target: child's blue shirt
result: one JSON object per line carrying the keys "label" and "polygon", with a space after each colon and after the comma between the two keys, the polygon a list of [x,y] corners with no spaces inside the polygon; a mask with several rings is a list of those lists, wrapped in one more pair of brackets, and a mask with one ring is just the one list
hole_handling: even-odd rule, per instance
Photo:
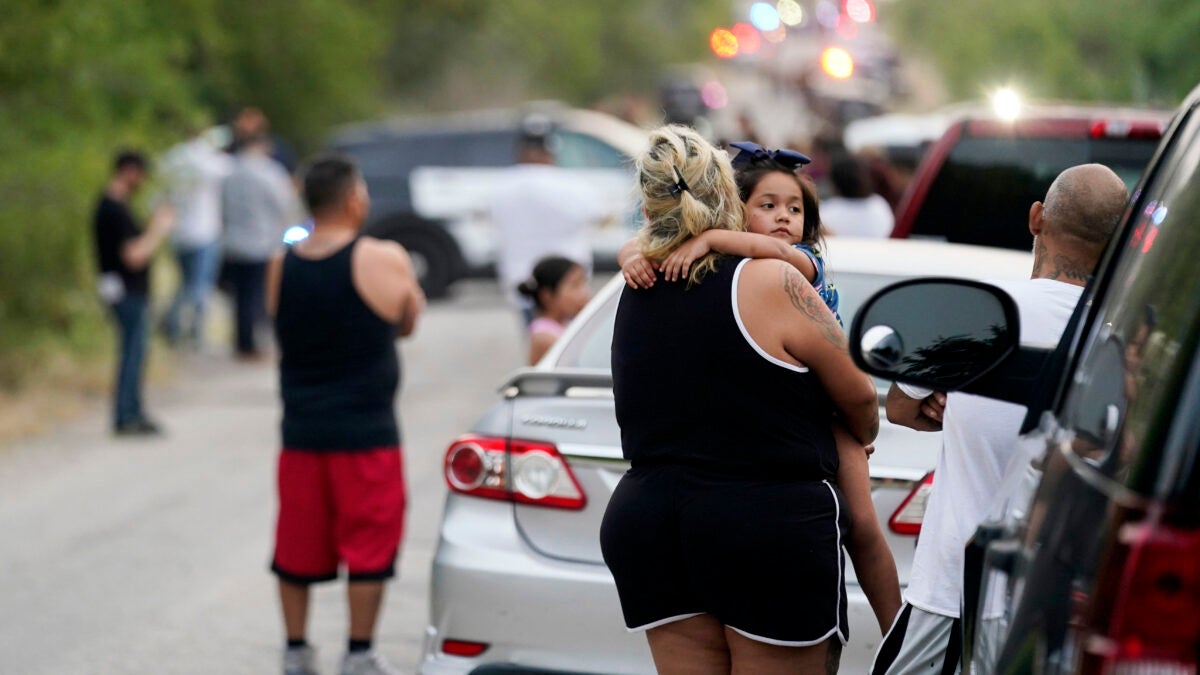
{"label": "child's blue shirt", "polygon": [[816,274],[812,284],[814,289],[833,313],[840,325],[844,326],[838,310],[839,306],[839,299],[838,292],[833,283],[826,279],[823,259],[819,251],[806,244],[798,243],[793,246],[807,255],[812,261],[816,270]]}

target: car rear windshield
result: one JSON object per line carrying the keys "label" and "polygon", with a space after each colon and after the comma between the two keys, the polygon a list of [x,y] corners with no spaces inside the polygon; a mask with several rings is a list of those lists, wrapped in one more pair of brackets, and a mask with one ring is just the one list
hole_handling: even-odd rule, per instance
{"label": "car rear windshield", "polygon": [[1061,171],[1074,165],[1095,162],[1110,166],[1132,189],[1158,145],[1155,140],[965,137],[954,146],[933,183],[913,224],[911,236],[942,239],[954,242],[1027,250],[1032,248],[1032,237],[1028,231],[1028,213],[1032,203],[1043,199],[1050,184]]}

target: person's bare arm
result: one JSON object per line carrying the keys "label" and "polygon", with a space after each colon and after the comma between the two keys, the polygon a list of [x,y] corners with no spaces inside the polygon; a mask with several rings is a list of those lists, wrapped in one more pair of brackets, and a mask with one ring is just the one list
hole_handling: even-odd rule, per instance
{"label": "person's bare arm", "polygon": [[147,267],[155,252],[173,227],[175,214],[172,208],[164,203],[155,209],[145,230],[140,235],[125,242],[120,251],[123,263],[128,267],[135,270],[140,270]]}
{"label": "person's bare arm", "polygon": [[625,242],[618,251],[617,261],[621,268],[624,279],[631,288],[649,288],[653,286],[656,280],[656,266],[647,259],[641,252],[636,238]]}
{"label": "person's bare arm", "polygon": [[879,423],[878,398],[873,381],[855,366],[848,353],[846,338],[835,317],[807,280],[793,267],[785,263],[758,266],[751,263],[745,271],[752,269],[767,292],[762,300],[782,320],[783,343],[787,353],[814,372],[839,411],[849,433],[863,445],[871,444],[878,433]]}
{"label": "person's bare arm", "polygon": [[377,315],[396,326],[397,337],[408,336],[414,332],[417,321],[425,305],[425,297],[421,289],[408,253],[401,245],[393,241],[362,237],[356,247],[353,264],[355,286],[365,302]]}
{"label": "person's bare arm", "polygon": [[404,279],[405,288],[402,293],[400,318],[397,323],[397,334],[402,337],[408,337],[415,331],[418,319],[425,307],[426,299],[417,277],[410,257],[406,250],[398,246],[399,256],[397,270]]}
{"label": "person's bare arm", "polygon": [[912,398],[895,384],[888,391],[886,402],[886,412],[888,420],[893,423],[920,431],[942,431],[942,417],[945,409],[946,395],[941,392],[935,392],[924,398]]}
{"label": "person's bare arm", "polygon": [[265,302],[268,315],[273,318],[277,315],[278,310],[282,269],[285,251],[279,251],[272,257],[267,266],[265,276]]}
{"label": "person's bare arm", "polygon": [[535,365],[550,349],[555,343],[557,338],[553,335],[543,332],[539,332],[531,335],[530,340],[529,365]]}
{"label": "person's bare arm", "polygon": [[765,259],[779,259],[793,266],[811,283],[816,277],[816,267],[807,255],[778,238],[761,234],[728,230],[709,230],[687,241],[668,256],[662,265],[663,277],[669,281],[686,278],[691,264],[713,250],[726,254],[743,257]]}
{"label": "person's bare arm", "polygon": [[837,485],[846,498],[851,524],[845,547],[854,565],[859,582],[876,616],[882,634],[886,633],[900,608],[901,600],[896,564],[879,524],[871,494],[867,451],[839,424],[834,424],[834,432],[839,458]]}

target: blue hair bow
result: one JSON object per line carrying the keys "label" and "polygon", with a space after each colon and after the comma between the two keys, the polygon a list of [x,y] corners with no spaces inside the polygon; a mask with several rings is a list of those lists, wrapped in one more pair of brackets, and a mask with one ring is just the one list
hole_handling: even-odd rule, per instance
{"label": "blue hair bow", "polygon": [[746,141],[728,143],[730,147],[737,148],[739,152],[732,160],[732,164],[736,167],[744,166],[760,161],[773,161],[789,169],[793,170],[801,166],[808,164],[812,161],[808,156],[793,150],[787,149],[769,150],[755,143]]}

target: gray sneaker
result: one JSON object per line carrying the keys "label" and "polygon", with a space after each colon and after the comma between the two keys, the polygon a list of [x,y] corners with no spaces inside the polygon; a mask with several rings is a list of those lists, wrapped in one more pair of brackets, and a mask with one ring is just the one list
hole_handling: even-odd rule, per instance
{"label": "gray sneaker", "polygon": [[283,675],[319,675],[316,666],[316,653],[314,647],[306,646],[285,648],[283,655]]}
{"label": "gray sneaker", "polygon": [[395,668],[376,650],[372,649],[363,652],[347,653],[342,662],[341,675],[402,675],[402,671]]}

